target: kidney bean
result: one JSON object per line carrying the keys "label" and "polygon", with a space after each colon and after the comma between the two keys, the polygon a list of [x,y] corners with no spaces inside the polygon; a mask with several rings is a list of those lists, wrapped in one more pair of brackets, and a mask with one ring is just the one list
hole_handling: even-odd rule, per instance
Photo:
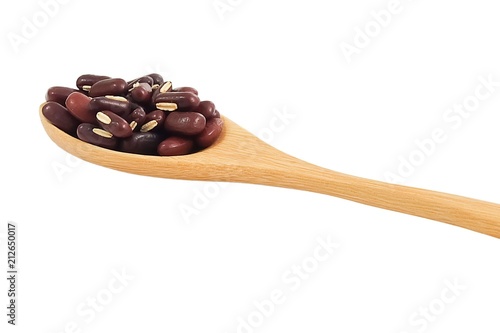
{"label": "kidney bean", "polygon": [[138,85],[133,88],[130,94],[131,98],[136,102],[140,104],[148,103],[151,99],[153,92],[152,88],[150,87],[152,86],[147,83],[139,83]]}
{"label": "kidney bean", "polygon": [[101,111],[96,114],[97,121],[103,129],[109,132],[114,136],[118,138],[123,138],[128,137],[132,135],[132,129],[128,122],[124,119],[114,113],[110,111]]}
{"label": "kidney bean", "polygon": [[139,154],[148,155],[157,155],[157,148],[159,144],[164,138],[164,136],[156,132],[134,132],[130,137],[123,139],[120,146],[120,150],[124,152]]}
{"label": "kidney bean", "polygon": [[154,101],[157,109],[168,111],[190,111],[194,109],[199,105],[200,101],[198,96],[190,92],[167,92],[163,93],[159,93],[156,97]]}
{"label": "kidney bean", "polygon": [[223,120],[220,118],[213,118],[208,120],[205,127],[201,133],[196,136],[195,141],[199,148],[205,148],[211,146],[219,137],[222,131],[223,125]]}
{"label": "kidney bean", "polygon": [[141,128],[145,121],[146,117],[146,113],[142,107],[137,107],[127,116],[125,118],[126,121],[129,122],[130,127],[134,130],[137,128]]}
{"label": "kidney bean", "polygon": [[101,80],[92,85],[89,92],[89,97],[95,97],[109,95],[114,95],[121,96],[126,94],[128,90],[128,85],[126,81],[122,79],[118,78],[111,78],[107,79]]}
{"label": "kidney bean", "polygon": [[157,150],[158,155],[163,156],[172,156],[189,154],[193,150],[194,145],[192,140],[187,138],[173,136],[166,139],[159,144]]}
{"label": "kidney bean", "polygon": [[102,96],[96,97],[91,99],[89,106],[90,110],[95,113],[106,110],[111,111],[122,117],[126,117],[131,111],[133,106],[130,102],[123,97],[119,96]]}
{"label": "kidney bean", "polygon": [[213,102],[209,101],[201,101],[197,108],[192,111],[200,113],[204,115],[207,120],[215,117],[215,106]]}
{"label": "kidney bean", "polygon": [[76,118],[82,122],[87,123],[97,124],[95,117],[96,112],[90,111],[90,104],[91,98],[80,92],[73,92],[67,97],[65,105],[69,112]]}
{"label": "kidney bean", "polygon": [[98,82],[99,81],[106,79],[110,79],[110,77],[108,76],[98,75],[88,74],[84,74],[77,78],[76,85],[80,90],[89,91],[92,85]]}
{"label": "kidney bean", "polygon": [[65,107],[58,103],[53,101],[49,101],[43,105],[42,110],[42,114],[54,125],[58,128],[67,133],[71,135],[75,136],[77,127],[80,123],[77,119],[73,117]]}
{"label": "kidney bean", "polygon": [[158,92],[161,93],[172,91],[172,82],[170,81],[165,81],[164,83],[159,86]]}
{"label": "kidney bean", "polygon": [[198,90],[192,87],[177,87],[172,89],[173,92],[190,92],[196,95],[198,95]]}
{"label": "kidney bean", "polygon": [[153,73],[146,75],[150,77],[153,79],[153,85],[162,85],[164,83],[164,79],[161,74],[156,73]]}
{"label": "kidney bean", "polygon": [[66,87],[56,86],[49,88],[47,92],[45,97],[46,101],[51,101],[56,102],[64,106],[67,98],[70,94],[74,92],[79,92],[77,91],[79,90]]}
{"label": "kidney bean", "polygon": [[102,147],[110,149],[115,149],[118,143],[117,139],[110,134],[110,133],[103,130],[93,124],[87,123],[83,123],[78,126],[77,130],[77,134],[78,138],[85,142],[93,144]]}
{"label": "kidney bean", "polygon": [[171,132],[186,135],[195,135],[201,133],[205,127],[206,123],[206,118],[202,114],[195,112],[170,112],[167,117],[165,121],[165,129]]}
{"label": "kidney bean", "polygon": [[214,118],[220,118],[220,114],[218,110],[215,110],[214,114]]}
{"label": "kidney bean", "polygon": [[162,130],[166,116],[164,111],[160,110],[156,110],[146,114],[146,116],[144,122],[140,129],[140,132],[148,132],[153,130],[158,131]]}
{"label": "kidney bean", "polygon": [[152,94],[150,103],[149,107],[153,109],[157,109],[156,106],[155,102],[154,102],[158,94],[171,91],[172,87],[172,83],[169,81],[167,81],[162,84],[156,89],[154,89]]}
{"label": "kidney bean", "polygon": [[136,86],[141,83],[146,83],[151,86],[154,85],[154,79],[149,76],[143,76],[127,82],[128,87],[127,87],[129,92],[130,91]]}

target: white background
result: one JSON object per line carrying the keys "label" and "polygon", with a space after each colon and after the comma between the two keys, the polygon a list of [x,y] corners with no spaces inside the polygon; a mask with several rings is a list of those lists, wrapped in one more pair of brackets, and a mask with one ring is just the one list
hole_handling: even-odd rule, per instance
{"label": "white background", "polygon": [[[202,98],[214,100],[220,112],[257,135],[269,127],[277,111],[295,115],[283,129],[274,133],[270,144],[294,156],[331,169],[383,181],[385,172],[397,172],[399,155],[407,158],[416,149],[415,140],[428,139],[436,126],[445,129],[448,138],[402,183],[500,203],[500,130],[500,87],[454,130],[442,118],[447,109],[473,95],[482,75],[500,81],[499,11],[494,1],[400,1],[400,12],[348,62],[340,47],[342,42],[353,44],[357,31],[375,19],[369,13],[387,8],[390,1],[307,1],[221,0],[230,8],[220,15],[210,0],[113,2],[71,1],[60,5],[35,33],[15,48],[7,36],[22,36],[24,26],[44,10],[36,0],[1,4],[2,47],[1,86],[2,95],[0,240],[2,271],[6,271],[5,235],[8,220],[18,223],[19,245],[18,326],[6,325],[7,284],[4,277],[0,284],[1,332],[227,332],[342,332],[498,332],[500,328],[500,240],[449,225],[377,209],[318,194],[235,183],[221,189],[217,184],[151,178],[125,174],[72,159],[47,138],[38,119],[38,108],[48,87],[55,85],[72,86],[81,73],[95,73],[131,79],[156,70],[176,84],[196,86]],[[294,264],[310,263],[319,237],[339,241],[340,245],[295,291],[283,278]],[[259,323],[255,303],[268,299],[274,289],[284,292],[284,301]],[[213,197],[188,220],[181,215],[180,206],[189,205],[205,190]],[[119,293],[106,291],[116,272],[124,270],[130,279]],[[92,315],[78,313],[93,296],[107,303]],[[446,305],[441,299],[442,292],[451,297],[446,280],[466,287]],[[414,312],[430,306],[439,314],[423,322]],[[238,327],[253,314],[257,327]]]}

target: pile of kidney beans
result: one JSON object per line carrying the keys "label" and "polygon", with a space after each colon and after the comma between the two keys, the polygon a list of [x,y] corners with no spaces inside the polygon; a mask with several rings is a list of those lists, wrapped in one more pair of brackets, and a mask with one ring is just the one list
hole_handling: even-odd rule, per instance
{"label": "pile of kidney beans", "polygon": [[172,82],[164,80],[160,74],[152,73],[130,81],[119,78],[112,78],[107,76],[88,74],[81,75],[76,81],[76,88],[57,86],[49,88],[46,94],[46,102],[42,107],[42,112],[46,119],[61,130],[88,143],[114,150],[130,153],[149,155],[172,156],[194,153],[210,146],[216,141],[222,132],[223,122],[213,102],[200,100],[197,89],[190,87],[173,87]]}

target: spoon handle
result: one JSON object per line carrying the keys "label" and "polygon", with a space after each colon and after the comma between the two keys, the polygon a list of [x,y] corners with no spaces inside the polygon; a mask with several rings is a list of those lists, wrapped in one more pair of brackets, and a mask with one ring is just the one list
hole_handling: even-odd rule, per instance
{"label": "spoon handle", "polygon": [[[329,170],[288,156],[275,163],[270,163],[270,168],[267,172],[267,185],[291,188],[329,195],[384,209],[389,210],[442,222],[461,227],[498,238],[500,238],[500,205],[492,203],[450,194],[382,182],[349,175]],[[261,178],[260,183],[264,183]]]}

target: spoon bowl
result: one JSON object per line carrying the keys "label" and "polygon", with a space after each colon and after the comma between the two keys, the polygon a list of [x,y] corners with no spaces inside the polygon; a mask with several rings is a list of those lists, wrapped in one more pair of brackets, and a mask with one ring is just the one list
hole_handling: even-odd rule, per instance
{"label": "spoon bowl", "polygon": [[233,182],[265,185],[295,189],[325,194],[371,206],[446,223],[495,237],[500,239],[500,205],[470,198],[428,190],[382,182],[354,176],[334,171],[311,164],[289,155],[269,145],[226,117],[221,135],[213,145],[199,152],[187,155],[163,157],[134,154],[115,151],[89,144],[63,132],[49,122],[41,113],[42,105],[39,112],[42,124],[50,139],[65,151],[88,162],[124,172],[147,176],[176,179]]}

